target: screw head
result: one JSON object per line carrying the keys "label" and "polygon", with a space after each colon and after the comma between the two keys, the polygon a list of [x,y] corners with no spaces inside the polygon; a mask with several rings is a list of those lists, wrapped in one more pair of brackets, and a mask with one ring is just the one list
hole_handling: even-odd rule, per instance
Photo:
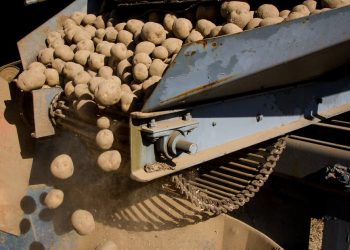
{"label": "screw head", "polygon": [[262,114],[258,114],[256,117],[256,121],[259,122],[263,120],[263,115]]}

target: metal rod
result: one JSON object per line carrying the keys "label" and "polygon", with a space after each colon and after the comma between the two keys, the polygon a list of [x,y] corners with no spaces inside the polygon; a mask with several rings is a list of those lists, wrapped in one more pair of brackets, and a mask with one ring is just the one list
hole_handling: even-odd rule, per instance
{"label": "metal rod", "polygon": [[300,136],[293,135],[289,136],[289,137],[293,139],[297,139],[303,141],[314,143],[327,146],[335,147],[341,149],[350,150],[350,146],[348,146],[340,144],[333,143],[319,140],[309,138]]}
{"label": "metal rod", "polygon": [[331,120],[331,122],[340,124],[348,126],[350,126],[350,122],[338,120]]}
{"label": "metal rod", "polygon": [[227,184],[231,186],[233,186],[239,188],[244,188],[244,186],[238,184],[225,180],[222,179],[208,174],[203,174],[203,176],[217,181]]}
{"label": "metal rod", "polygon": [[[225,178],[240,182],[245,184],[249,184],[251,182],[249,181],[244,179],[229,175],[216,171],[211,171],[209,172],[217,175],[218,175],[222,177],[226,177]],[[239,185],[241,184],[236,184]]]}
{"label": "metal rod", "polygon": [[254,172],[258,172],[259,171],[255,168],[244,165],[239,163],[233,162],[228,162],[228,166],[229,165],[241,168],[242,169],[243,169]]}
{"label": "metal rod", "polygon": [[195,178],[196,181],[204,183],[208,185],[212,186],[228,191],[236,194],[240,192],[241,191],[239,191],[235,189],[229,188],[225,186],[220,185],[216,183],[215,183],[205,180],[202,179],[197,177],[198,178]]}
{"label": "metal rod", "polygon": [[350,128],[342,126],[329,124],[325,123],[315,123],[312,125],[317,126],[330,128],[337,129],[350,132]]}
{"label": "metal rod", "polygon": [[244,176],[251,178],[255,177],[255,175],[251,174],[245,172],[230,168],[222,166],[220,166],[219,169],[221,169],[234,173]]}
{"label": "metal rod", "polygon": [[217,189],[215,188],[213,188],[203,184],[195,182],[196,181],[189,181],[190,184],[203,188],[210,190],[214,192],[216,192],[223,195],[231,198],[234,195]]}

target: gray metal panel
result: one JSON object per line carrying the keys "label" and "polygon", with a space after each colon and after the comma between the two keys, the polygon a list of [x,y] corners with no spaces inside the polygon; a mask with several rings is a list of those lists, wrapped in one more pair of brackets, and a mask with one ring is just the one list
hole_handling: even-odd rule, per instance
{"label": "gray metal panel", "polygon": [[163,78],[145,104],[142,111],[147,112],[210,99],[227,96],[259,89],[277,86],[308,79],[323,73],[340,65],[350,60],[350,53],[343,53],[350,50],[350,7],[346,7],[280,24],[244,32],[238,34],[208,39],[184,46],[175,60],[169,67]]}
{"label": "gray metal panel", "polygon": [[16,43],[18,47],[23,68],[26,69],[31,62],[35,61],[39,51],[46,47],[45,43],[48,32],[53,31],[60,29],[63,22],[67,17],[75,11],[81,11],[86,13],[87,11],[88,0],[76,0],[71,4],[33,31]]}
{"label": "gray metal panel", "polygon": [[[145,173],[144,166],[153,163],[157,153],[153,143],[148,141],[141,130],[142,124],[147,124],[150,119],[131,121],[131,146],[132,178],[142,181],[148,181],[195,165],[232,152],[284,134],[350,110],[350,74],[331,81],[318,81],[310,83],[242,97],[193,107],[189,110],[194,120],[198,122],[198,127],[186,135],[186,140],[198,144],[198,153],[191,155],[183,154],[173,159],[171,163],[175,165],[175,170],[168,170],[149,173]],[[160,117],[155,119],[156,124],[164,119],[170,119],[170,114],[166,117]],[[174,117],[179,116],[175,112]]]}

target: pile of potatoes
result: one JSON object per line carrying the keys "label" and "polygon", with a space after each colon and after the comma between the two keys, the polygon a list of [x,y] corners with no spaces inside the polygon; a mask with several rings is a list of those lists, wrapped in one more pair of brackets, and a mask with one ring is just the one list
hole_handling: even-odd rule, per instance
{"label": "pile of potatoes", "polygon": [[[68,18],[64,22],[61,30],[48,33],[46,41],[47,47],[39,52],[38,61],[33,63],[18,76],[17,83],[18,87],[25,91],[46,87],[61,85],[67,97],[75,101],[86,100],[100,108],[112,106],[126,113],[136,110],[141,106],[144,98],[148,96],[153,88],[161,79],[168,66],[180,50],[183,44],[198,41],[206,38],[238,33],[243,31],[291,20],[350,4],[350,0],[323,0],[320,5],[314,0],[307,0],[290,10],[278,10],[273,4],[264,4],[253,11],[247,1],[231,1],[223,2],[219,11],[215,6],[199,6],[194,15],[185,15],[187,18],[170,13],[165,14],[151,13],[146,20],[133,19],[116,23],[113,18],[106,22],[102,16],[97,16],[80,12],[75,12]],[[317,9],[317,4],[325,8]]]}

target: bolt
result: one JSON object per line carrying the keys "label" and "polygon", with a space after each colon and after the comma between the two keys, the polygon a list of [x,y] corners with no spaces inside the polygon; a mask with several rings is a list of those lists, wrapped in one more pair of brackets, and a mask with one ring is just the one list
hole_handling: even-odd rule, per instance
{"label": "bolt", "polygon": [[192,118],[191,114],[190,113],[186,113],[183,117],[183,120],[188,121]]}
{"label": "bolt", "polygon": [[256,117],[256,121],[259,122],[263,120],[263,115],[262,114],[258,114]]}
{"label": "bolt", "polygon": [[148,124],[149,129],[150,128],[154,128],[156,126],[156,122],[155,119],[151,119],[149,123]]}
{"label": "bolt", "polygon": [[218,124],[214,121],[213,123],[212,121],[212,125],[213,127],[217,125]]}

